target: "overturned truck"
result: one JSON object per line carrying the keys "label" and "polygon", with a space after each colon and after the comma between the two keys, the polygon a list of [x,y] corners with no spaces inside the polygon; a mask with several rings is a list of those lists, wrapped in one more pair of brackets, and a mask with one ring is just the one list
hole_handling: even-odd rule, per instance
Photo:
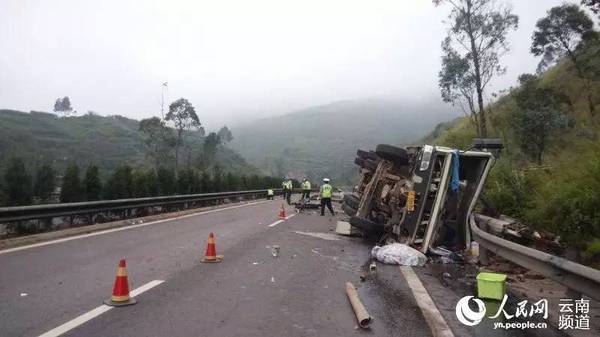
{"label": "overturned truck", "polygon": [[381,243],[392,241],[406,243],[426,253],[438,246],[443,246],[456,250],[465,249],[470,242],[468,219],[480,195],[487,176],[502,145],[499,140],[487,139],[475,139],[472,148],[466,151],[455,150],[446,147],[425,145],[420,147],[401,148],[385,144],[378,145],[374,151],[358,150],[355,162],[360,168],[360,179],[353,192],[344,194],[342,208],[349,217],[349,223],[363,232],[366,236],[377,236]]}

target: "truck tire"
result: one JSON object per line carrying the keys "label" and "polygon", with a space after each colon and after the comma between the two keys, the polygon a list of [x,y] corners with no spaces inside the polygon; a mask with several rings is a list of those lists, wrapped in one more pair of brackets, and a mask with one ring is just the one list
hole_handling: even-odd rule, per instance
{"label": "truck tire", "polygon": [[372,171],[374,171],[376,170],[378,166],[378,162],[372,161],[374,160],[366,159],[368,160],[364,160],[364,163],[363,168],[368,169]]}
{"label": "truck tire", "polygon": [[384,159],[389,161],[398,166],[402,166],[407,165],[409,161],[408,159],[408,155],[406,150],[401,148],[386,144],[379,144],[376,149],[376,154],[380,157]]}
{"label": "truck tire", "polygon": [[356,215],[357,211],[357,209],[355,209],[344,203],[342,205],[342,209],[344,212],[346,214],[351,217]]}
{"label": "truck tire", "polygon": [[344,194],[343,200],[344,204],[345,204],[354,209],[358,209],[359,204],[360,202],[360,198],[354,194]]}
{"label": "truck tire", "polygon": [[360,229],[368,233],[372,233],[381,232],[383,231],[383,226],[371,221],[370,220],[355,216],[351,216],[349,220],[349,222],[352,226]]}
{"label": "truck tire", "polygon": [[359,149],[358,149],[356,153],[357,157],[358,157],[365,160],[368,159],[375,161],[376,161],[379,159],[376,153],[372,151],[366,151]]}

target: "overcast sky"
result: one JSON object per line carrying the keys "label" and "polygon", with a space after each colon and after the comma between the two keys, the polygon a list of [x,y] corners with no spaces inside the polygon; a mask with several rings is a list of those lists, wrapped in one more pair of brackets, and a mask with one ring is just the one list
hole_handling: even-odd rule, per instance
{"label": "overcast sky", "polygon": [[[368,98],[382,96],[399,99],[438,100],[437,74],[440,68],[440,43],[445,34],[444,21],[449,11],[448,7],[435,8],[429,0],[217,0],[164,0],[127,1],[123,0],[0,0],[0,108],[51,111],[56,97],[68,95],[79,113],[91,110],[104,115],[117,114],[138,119],[160,114],[161,82],[168,81],[167,99],[188,98],[196,107],[201,119],[209,128],[339,100]],[[561,0],[506,0],[521,18],[519,30],[511,34],[512,52],[504,58],[509,73],[494,83],[495,90],[514,84],[519,73],[535,71],[537,60],[528,53],[531,35],[536,21]]]}

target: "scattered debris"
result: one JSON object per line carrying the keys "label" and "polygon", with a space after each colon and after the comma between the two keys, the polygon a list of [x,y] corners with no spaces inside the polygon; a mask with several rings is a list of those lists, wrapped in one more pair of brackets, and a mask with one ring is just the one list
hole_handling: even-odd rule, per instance
{"label": "scattered debris", "polygon": [[272,275],[271,279],[271,283],[275,283],[275,279]]}
{"label": "scattered debris", "polygon": [[393,243],[382,247],[376,246],[371,250],[371,255],[379,261],[388,264],[393,264],[409,266],[423,266],[427,261],[427,257],[422,253],[406,245],[398,243]]}
{"label": "scattered debris", "polygon": [[258,265],[260,263],[256,262],[251,263],[254,265]]}
{"label": "scattered debris", "polygon": [[371,271],[375,271],[377,268],[376,263],[374,262],[372,262],[369,267],[370,272]]}
{"label": "scattered debris", "polygon": [[364,273],[363,272],[360,276],[360,278],[361,282],[365,282],[366,280],[367,275]]}
{"label": "scattered debris", "polygon": [[280,250],[280,246],[276,245],[273,245],[271,249],[272,256],[275,258],[277,258],[279,255]]}
{"label": "scattered debris", "polygon": [[336,235],[329,233],[323,233],[309,232],[295,231],[295,233],[303,235],[305,235],[322,239],[330,241],[339,241],[340,239]]}
{"label": "scattered debris", "polygon": [[25,297],[29,295],[26,293],[22,293],[21,292],[20,297]]}
{"label": "scattered debris", "polygon": [[349,222],[343,221],[337,221],[336,230],[335,230],[337,234],[351,236],[361,234],[358,230],[351,226]]}
{"label": "scattered debris", "polygon": [[360,328],[368,328],[372,321],[373,320],[361,302],[355,287],[352,283],[348,282],[346,284],[346,292],[352,307],[354,311],[358,321]]}

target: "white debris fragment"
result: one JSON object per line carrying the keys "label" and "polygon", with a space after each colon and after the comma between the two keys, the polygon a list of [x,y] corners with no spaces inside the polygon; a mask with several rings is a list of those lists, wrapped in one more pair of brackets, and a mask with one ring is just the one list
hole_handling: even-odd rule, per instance
{"label": "white debris fragment", "polygon": [[272,275],[271,280],[272,281],[270,282],[275,283],[275,279]]}
{"label": "white debris fragment", "polygon": [[260,263],[256,262],[251,263],[254,265],[258,265]]}
{"label": "white debris fragment", "polygon": [[420,252],[406,245],[398,243],[393,243],[382,247],[376,246],[371,250],[371,255],[379,261],[388,264],[392,264],[410,266],[423,266],[427,261],[427,257]]}
{"label": "white debris fragment", "polygon": [[20,297],[25,297],[29,295],[26,293],[22,293],[21,292]]}

